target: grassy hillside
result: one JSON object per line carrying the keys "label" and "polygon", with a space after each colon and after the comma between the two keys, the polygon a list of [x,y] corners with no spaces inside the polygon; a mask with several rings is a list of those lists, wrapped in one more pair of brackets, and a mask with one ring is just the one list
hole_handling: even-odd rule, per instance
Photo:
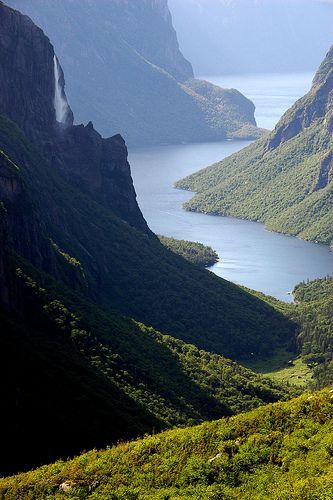
{"label": "grassy hillside", "polygon": [[333,48],[319,70],[310,92],[296,103],[282,118],[273,132],[241,151],[220,162],[177,182],[176,187],[193,191],[197,194],[184,205],[185,209],[219,215],[229,215],[264,222],[269,229],[294,235],[310,240],[330,244],[333,238],[333,195],[332,156],[333,152],[332,131],[332,102],[330,98],[333,79]]}
{"label": "grassy hillside", "polygon": [[[15,288],[15,307],[19,314],[11,313],[4,307],[0,308],[1,340],[1,377],[8,382],[1,398],[5,413],[3,420],[7,433],[2,442],[1,473],[17,470],[76,453],[95,446],[104,446],[115,441],[178,425],[187,425],[252,408],[264,403],[291,397],[292,390],[274,383],[219,355],[208,353],[132,320],[106,311],[76,292],[66,289],[47,275],[39,272],[23,261],[12,258],[7,264],[7,270],[11,270],[11,288]],[[50,428],[52,433],[45,443]]]}
{"label": "grassy hillside", "polygon": [[319,393],[307,394],[289,402],[271,405],[231,418],[203,424],[198,427],[171,431],[129,443],[123,443],[105,451],[92,451],[68,462],[59,462],[28,473],[0,480],[0,490],[4,499],[25,498],[111,498],[115,500],[142,499],[240,499],[263,500],[269,498],[284,500],[325,500],[333,497],[332,444],[333,413],[332,394],[327,390]]}

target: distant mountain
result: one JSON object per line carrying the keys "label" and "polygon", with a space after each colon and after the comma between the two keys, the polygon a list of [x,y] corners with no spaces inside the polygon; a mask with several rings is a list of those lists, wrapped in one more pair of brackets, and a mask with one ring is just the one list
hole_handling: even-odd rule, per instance
{"label": "distant mountain", "polygon": [[290,390],[272,383],[222,356],[259,358],[277,345],[293,345],[295,325],[272,307],[238,287],[196,267],[166,248],[149,229],[137,204],[124,141],[119,134],[104,140],[90,122],[86,126],[73,124],[73,115],[64,91],[64,74],[49,39],[30,19],[0,2],[0,357],[2,420],[6,433],[2,440],[1,473],[19,470],[87,449],[176,425],[182,425],[230,414],[290,395]]}
{"label": "distant mountain", "polygon": [[93,121],[98,130],[104,135],[120,133],[129,145],[168,143],[225,139],[232,137],[241,138],[258,137],[260,133],[256,126],[254,115],[254,105],[240,93],[235,90],[224,90],[205,82],[193,81],[193,71],[191,65],[180,52],[176,34],[173,28],[166,0],[58,0],[9,0],[8,4],[27,14],[48,33],[55,45],[55,50],[65,70],[69,100],[79,122]]}
{"label": "distant mountain", "polygon": [[178,187],[196,192],[196,196],[184,205],[186,209],[219,215],[231,215],[265,222],[269,229],[298,236],[302,238],[331,245],[333,237],[333,46],[320,66],[313,81],[313,85],[309,93],[295,103],[284,115],[271,133],[243,150],[218,163],[196,173],[178,182]]}
{"label": "distant mountain", "polygon": [[234,73],[254,73],[312,71],[318,66],[333,38],[332,20],[333,16],[333,3],[323,0],[176,0],[169,0],[169,5],[182,50],[185,55],[192,63],[196,75],[218,75]]}

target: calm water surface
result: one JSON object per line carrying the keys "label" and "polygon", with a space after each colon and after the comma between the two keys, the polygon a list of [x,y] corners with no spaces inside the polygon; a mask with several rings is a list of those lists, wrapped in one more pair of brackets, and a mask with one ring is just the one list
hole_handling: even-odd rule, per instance
{"label": "calm water surface", "polygon": [[263,128],[272,129],[285,111],[299,98],[309,91],[314,73],[308,72],[291,74],[287,73],[277,74],[230,75],[218,76],[209,76],[199,77],[222,87],[229,88],[235,88],[240,91],[247,97],[253,101],[256,107],[256,112],[255,114],[258,126]]}
{"label": "calm water surface", "polygon": [[[299,281],[325,276],[333,273],[333,253],[325,246],[302,241],[295,238],[270,232],[261,224],[228,217],[217,217],[188,212],[182,210],[182,204],[191,197],[191,193],[174,189],[173,184],[176,180],[225,157],[248,145],[250,141],[201,143],[143,148],[130,151],[129,159],[139,204],[150,227],[155,233],[193,241],[198,241],[211,246],[219,253],[220,261],[210,269],[218,275],[229,280],[269,294],[286,301],[290,301],[292,297],[288,294]],[[302,74],[293,79],[293,75],[288,75],[289,81],[285,83],[286,77],[275,75],[273,82],[269,74],[262,77],[237,77],[234,84],[230,81],[222,83],[226,86],[239,88],[257,104],[257,120],[259,125],[272,128],[282,113],[299,97],[304,94],[311,82],[312,75]],[[281,97],[272,100],[273,95]],[[258,95],[257,101],[253,96]]]}

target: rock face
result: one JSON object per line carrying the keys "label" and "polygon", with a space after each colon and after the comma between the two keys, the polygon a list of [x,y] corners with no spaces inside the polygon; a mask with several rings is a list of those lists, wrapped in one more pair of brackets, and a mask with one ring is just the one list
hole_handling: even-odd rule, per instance
{"label": "rock face", "polygon": [[90,121],[86,127],[82,125],[69,127],[61,131],[57,136],[53,146],[53,164],[61,170],[68,180],[93,196],[95,200],[100,202],[108,208],[117,216],[126,221],[131,225],[149,232],[147,225],[136,202],[136,195],[131,177],[130,167],[127,158],[127,148],[122,137],[118,135],[104,140],[99,133],[95,131]]}
{"label": "rock face", "polygon": [[[0,150],[0,231],[2,251],[0,253],[0,292],[5,303],[9,302],[12,308],[16,303],[14,290],[8,300],[8,270],[3,261],[7,248],[14,249],[15,253],[26,259],[38,268],[47,271],[52,271],[57,275],[57,267],[56,258],[50,242],[45,236],[45,224],[41,219],[33,194],[28,191],[26,183],[21,174],[21,169],[8,158],[6,154]],[[6,140],[2,134],[1,146],[7,149]],[[5,122],[3,116],[1,122],[2,133]],[[24,156],[20,155],[20,160],[24,162]],[[31,172],[32,178],[35,173]]]}
{"label": "rock face", "polygon": [[[27,134],[31,138],[36,138],[40,135],[46,136],[52,134],[56,121],[53,101],[55,93],[54,66],[53,60],[54,56],[53,47],[42,31],[36,27],[28,17],[22,15],[18,12],[7,8],[0,1],[0,56],[1,60],[0,73],[0,112],[4,113],[19,125]],[[66,119],[69,126],[74,120],[70,111]],[[63,74],[60,67],[61,75],[62,92],[64,93],[64,81]]]}
{"label": "rock face", "polygon": [[284,116],[277,125],[274,132],[269,139],[267,143],[267,150],[273,150],[281,144],[291,139],[320,119],[327,116],[326,126],[329,131],[332,118],[331,113],[333,109],[333,46],[331,48],[318,70],[314,78],[312,87],[309,93],[297,102]]}
{"label": "rock face", "polygon": [[265,222],[270,229],[331,245],[333,240],[333,83],[333,48],[331,48],[313,80],[313,85],[309,93],[295,103],[285,114],[271,133],[238,153],[179,182],[178,187],[197,192],[196,196],[186,204],[186,209],[222,215],[230,215]]}
{"label": "rock face", "polygon": [[[60,167],[64,175],[75,183],[79,183],[89,192],[105,202],[116,215],[133,225],[148,232],[148,229],[136,201],[136,197],[127,160],[127,150],[124,142],[119,135],[105,140],[94,130],[92,124],[73,127],[73,114],[69,106],[64,123],[59,124],[56,120],[54,99],[55,95],[54,50],[50,42],[41,29],[35,26],[29,18],[0,3],[0,111],[14,121],[26,134],[28,138],[51,158],[54,165]],[[65,100],[65,83],[62,68],[58,64],[60,90]]]}
{"label": "rock face", "polygon": [[0,248],[0,303],[8,305],[8,291],[6,274],[5,265],[5,245],[7,244],[6,223],[6,211],[3,204],[1,202],[0,207],[0,239],[1,243]]}
{"label": "rock face", "polygon": [[[40,2],[33,0],[8,0],[9,4],[27,14],[49,35],[55,45],[56,52],[65,70],[69,100],[78,120],[85,122],[92,120],[98,130],[104,135],[120,133],[128,145],[172,143],[223,139],[242,136],[256,138],[259,133],[255,125],[253,104],[243,96],[241,100],[232,91],[220,97],[218,106],[214,96],[217,87],[212,86],[204,97],[199,91],[203,82],[194,83],[192,65],[185,59],[180,51],[166,0],[73,0],[69,2],[65,0],[44,0]],[[206,81],[204,85],[207,90],[210,85]]]}
{"label": "rock face", "polygon": [[129,45],[133,47],[148,61],[163,69],[177,80],[181,82],[193,77],[193,70],[191,64],[184,57],[180,51],[176,33],[173,27],[167,0],[145,0],[135,1],[125,0],[103,1],[94,3],[110,16],[110,20],[114,26],[119,36],[123,37]]}

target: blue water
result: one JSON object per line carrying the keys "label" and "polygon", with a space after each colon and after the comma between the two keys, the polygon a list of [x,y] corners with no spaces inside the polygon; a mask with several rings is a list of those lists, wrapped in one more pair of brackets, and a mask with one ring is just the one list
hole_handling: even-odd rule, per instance
{"label": "blue water", "polygon": [[[182,210],[182,204],[191,197],[191,193],[174,189],[173,184],[176,180],[225,157],[248,145],[249,141],[201,143],[143,148],[130,151],[129,159],[139,204],[150,227],[155,233],[193,241],[198,241],[211,246],[219,253],[220,261],[210,269],[218,275],[235,283],[247,286],[286,301],[291,301],[292,297],[288,293],[301,281],[333,274],[333,253],[325,246],[303,241],[296,238],[267,231],[263,224],[227,217],[217,217],[188,212]],[[238,88],[253,99],[257,106],[257,121],[260,126],[272,128],[283,112],[310,87],[312,75],[308,74],[287,76],[273,75],[236,77],[232,85],[232,77],[228,76],[227,86]],[[271,96],[280,96],[274,100]]]}
{"label": "blue water", "polygon": [[263,128],[272,129],[285,111],[299,98],[303,96],[310,88],[314,73],[306,72],[301,73],[287,74],[285,73],[237,75],[207,76],[199,77],[222,87],[229,88],[235,88],[240,91],[247,97],[253,101],[256,107],[255,115],[258,126]]}

